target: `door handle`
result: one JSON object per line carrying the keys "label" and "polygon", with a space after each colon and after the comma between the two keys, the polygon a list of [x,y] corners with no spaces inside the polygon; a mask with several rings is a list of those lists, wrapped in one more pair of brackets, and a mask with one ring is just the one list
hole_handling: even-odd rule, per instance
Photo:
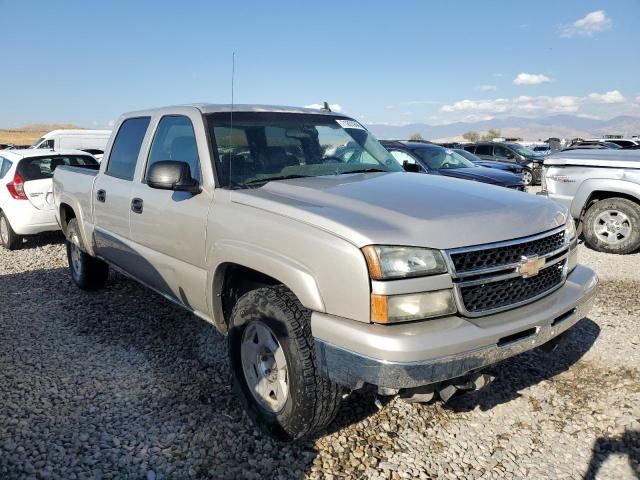
{"label": "door handle", "polygon": [[143,211],[143,200],[140,198],[133,198],[131,202],[131,210],[135,213],[139,213],[140,215]]}
{"label": "door handle", "polygon": [[104,203],[106,200],[106,191],[103,189],[101,189],[97,191],[96,196],[97,200]]}

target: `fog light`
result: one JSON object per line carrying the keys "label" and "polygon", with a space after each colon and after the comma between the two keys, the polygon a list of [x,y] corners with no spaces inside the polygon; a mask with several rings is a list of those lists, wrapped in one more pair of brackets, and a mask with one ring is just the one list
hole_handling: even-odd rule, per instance
{"label": "fog light", "polygon": [[457,309],[453,297],[452,291],[450,289],[436,291],[402,295],[386,296],[373,294],[371,297],[371,317],[373,322],[380,323],[395,323],[423,319],[455,313]]}

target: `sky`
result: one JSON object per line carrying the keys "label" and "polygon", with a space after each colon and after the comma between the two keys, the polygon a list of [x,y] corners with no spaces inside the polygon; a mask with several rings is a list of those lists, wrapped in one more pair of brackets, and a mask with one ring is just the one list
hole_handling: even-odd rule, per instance
{"label": "sky", "polygon": [[232,55],[235,51],[235,102],[306,106],[326,102],[365,123],[403,124],[412,123],[444,124],[459,121],[473,121],[512,115],[530,117],[568,114],[606,119],[619,115],[640,115],[640,0],[539,0],[535,2],[475,0],[313,1],[157,1],[113,0],[105,2],[0,0],[1,22],[0,129],[36,123],[71,123],[90,128],[108,128],[123,112],[157,106],[197,102],[230,103]]}

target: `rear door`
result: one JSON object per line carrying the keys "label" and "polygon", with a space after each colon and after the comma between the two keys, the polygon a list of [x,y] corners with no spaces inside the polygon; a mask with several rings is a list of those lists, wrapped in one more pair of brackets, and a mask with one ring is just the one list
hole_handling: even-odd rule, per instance
{"label": "rear door", "polygon": [[97,176],[94,185],[93,196],[96,249],[98,255],[123,268],[130,264],[138,256],[131,244],[129,221],[130,207],[134,174],[146,136],[150,120],[149,116],[125,119],[119,128],[108,155],[102,162],[107,164],[101,174]]}
{"label": "rear door", "polygon": [[[205,141],[198,145],[194,127],[202,130],[200,138],[205,139],[205,134],[201,116],[190,111],[183,114],[171,114],[163,116],[159,119],[150,147],[147,161],[132,189],[130,221],[132,239],[141,255],[135,272],[145,283],[177,299],[190,308],[197,311],[206,311],[206,287],[205,250],[207,217],[213,189],[207,188],[203,179],[201,159],[209,159]],[[203,191],[196,195],[186,192],[153,189],[146,184],[146,177],[150,168],[154,163],[165,160],[183,161],[189,164],[192,176],[203,186]]]}

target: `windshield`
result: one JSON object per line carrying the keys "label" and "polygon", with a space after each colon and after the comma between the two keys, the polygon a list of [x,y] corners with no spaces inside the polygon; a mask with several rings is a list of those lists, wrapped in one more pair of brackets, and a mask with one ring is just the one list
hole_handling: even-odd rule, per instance
{"label": "windshield", "polygon": [[536,153],[532,150],[521,145],[517,144],[509,144],[510,148],[517,152],[519,154],[523,156],[528,157],[536,156]]}
{"label": "windshield", "polygon": [[413,150],[426,164],[429,169],[451,169],[475,167],[473,163],[451,149],[436,147],[430,147],[426,148],[417,148]]}
{"label": "windshield", "polygon": [[17,171],[23,178],[26,181],[45,179],[52,178],[55,170],[60,165],[98,168],[100,166],[93,157],[77,155],[61,155],[57,156],[37,157],[28,157],[21,160],[17,167]]}
{"label": "windshield", "polygon": [[36,148],[43,140],[44,142],[44,137],[42,137],[38,139],[29,147],[32,148]]}
{"label": "windshield", "polygon": [[216,168],[219,181],[223,186],[238,188],[261,185],[271,180],[290,178],[345,174],[359,172],[392,172],[404,171],[375,138],[356,121],[329,116],[309,114],[237,112],[231,120],[229,113],[208,115],[209,132],[217,148]]}
{"label": "windshield", "polygon": [[462,149],[454,149],[454,152],[462,156],[468,160],[472,162],[482,161],[482,159],[481,159],[474,154],[466,150]]}

